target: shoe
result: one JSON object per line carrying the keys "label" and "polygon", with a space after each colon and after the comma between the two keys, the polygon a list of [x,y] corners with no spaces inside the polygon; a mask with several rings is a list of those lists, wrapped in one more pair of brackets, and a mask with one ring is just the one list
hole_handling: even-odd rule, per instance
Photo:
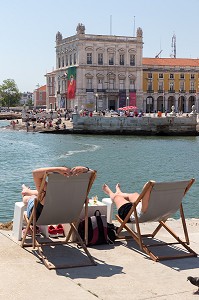
{"label": "shoe", "polygon": [[[32,237],[33,232],[32,229],[29,228],[26,236],[28,237]],[[39,227],[36,226],[36,234],[34,235],[39,236],[41,235],[41,233]],[[26,228],[23,228],[22,231],[22,237],[24,237]]]}
{"label": "shoe", "polygon": [[57,237],[58,235],[57,234],[57,230],[53,225],[49,225],[51,226],[48,226],[48,232],[50,237]]}
{"label": "shoe", "polygon": [[64,236],[64,230],[62,225],[60,224],[59,223],[56,227],[57,232],[57,236],[62,237]]}

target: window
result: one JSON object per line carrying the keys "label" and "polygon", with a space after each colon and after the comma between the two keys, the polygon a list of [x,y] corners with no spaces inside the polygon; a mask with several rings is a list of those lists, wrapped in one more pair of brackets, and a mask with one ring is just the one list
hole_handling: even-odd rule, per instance
{"label": "window", "polygon": [[87,64],[92,64],[92,53],[87,53]]}
{"label": "window", "polygon": [[119,88],[120,90],[124,90],[125,89],[124,86],[124,80],[122,79],[120,80],[119,81]]}
{"label": "window", "polygon": [[164,84],[163,81],[159,81],[158,84],[158,90],[162,92],[163,92],[164,88]]}
{"label": "window", "polygon": [[185,85],[184,81],[181,81],[180,84],[180,92],[184,91],[185,89]]}
{"label": "window", "polygon": [[98,53],[98,65],[103,65],[103,53]]}
{"label": "window", "polygon": [[61,60],[59,56],[58,61],[58,68],[62,67],[61,66]]}
{"label": "window", "polygon": [[159,79],[163,79],[164,78],[163,73],[159,73]]}
{"label": "window", "polygon": [[92,78],[88,78],[87,81],[87,89],[92,89]]}
{"label": "window", "polygon": [[97,89],[100,90],[104,89],[103,88],[103,84],[102,79],[98,79]]}
{"label": "window", "polygon": [[172,79],[174,79],[174,74],[172,73],[171,72],[169,78]]}
{"label": "window", "polygon": [[70,54],[70,65],[72,65],[72,54]]}
{"label": "window", "polygon": [[109,82],[109,89],[114,89],[114,79],[110,79]]}
{"label": "window", "polygon": [[133,90],[135,89],[135,81],[132,79],[130,79],[130,89]]}
{"label": "window", "polygon": [[68,66],[68,55],[66,55],[66,66]]}
{"label": "window", "polygon": [[64,67],[64,57],[62,57],[62,67]]}
{"label": "window", "polygon": [[180,75],[180,79],[184,79],[185,78],[184,73],[181,73]]}
{"label": "window", "polygon": [[76,53],[74,53],[74,64],[76,64]]}
{"label": "window", "polygon": [[170,91],[174,91],[174,82],[170,82],[169,85],[169,89]]}
{"label": "window", "polygon": [[124,65],[124,54],[120,54],[120,65]]}
{"label": "window", "polygon": [[130,66],[135,66],[135,55],[134,54],[130,54]]}
{"label": "window", "polygon": [[195,90],[195,85],[193,81],[190,82],[190,87],[191,91]]}
{"label": "window", "polygon": [[147,87],[148,91],[152,91],[152,82],[150,80],[148,83],[148,89]]}
{"label": "window", "polygon": [[114,54],[109,54],[109,65],[114,65]]}
{"label": "window", "polygon": [[195,79],[195,74],[192,74],[190,75],[191,79]]}
{"label": "window", "polygon": [[148,73],[148,79],[152,79],[153,77],[152,78],[152,73]]}

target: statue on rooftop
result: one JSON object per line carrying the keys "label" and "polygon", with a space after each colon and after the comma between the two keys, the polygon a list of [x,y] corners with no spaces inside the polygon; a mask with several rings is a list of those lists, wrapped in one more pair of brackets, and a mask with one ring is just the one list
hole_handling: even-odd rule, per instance
{"label": "statue on rooftop", "polygon": [[85,27],[82,23],[78,23],[76,30],[77,34],[85,34]]}

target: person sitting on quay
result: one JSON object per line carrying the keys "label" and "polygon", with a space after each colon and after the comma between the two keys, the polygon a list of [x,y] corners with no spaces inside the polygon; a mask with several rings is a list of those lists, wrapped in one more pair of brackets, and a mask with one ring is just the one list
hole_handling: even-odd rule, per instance
{"label": "person sitting on quay", "polygon": [[[36,189],[31,189],[24,184],[22,186],[22,190],[21,195],[22,193],[22,199],[23,203],[27,206],[27,217],[30,218],[33,208],[34,204],[34,200],[36,199],[38,195],[38,191],[40,190],[42,182],[43,177],[46,173],[51,172],[55,172],[60,174],[64,176],[78,176],[79,174],[86,173],[90,170],[92,170],[87,167],[81,166],[76,166],[72,168],[70,168],[66,166],[62,167],[49,167],[36,169],[32,171],[34,182]],[[45,193],[47,185],[46,181],[44,188],[43,194],[41,196],[42,200],[38,204],[36,210],[36,219],[38,219],[42,211],[43,207],[45,203]]]}
{"label": "person sitting on quay", "polygon": [[[118,214],[121,219],[124,220],[128,213],[139,196],[139,193],[135,192],[136,193],[125,193],[121,191],[119,183],[117,184],[116,185],[116,191],[115,193],[111,190],[107,184],[102,185],[102,189],[106,195],[107,194],[110,197],[113,203],[115,204],[118,211]],[[139,218],[143,213],[147,211],[150,195],[152,187],[146,192],[146,193],[143,198],[138,204],[136,208],[137,214]],[[133,221],[134,219],[134,213],[132,213],[132,214],[129,221]]]}

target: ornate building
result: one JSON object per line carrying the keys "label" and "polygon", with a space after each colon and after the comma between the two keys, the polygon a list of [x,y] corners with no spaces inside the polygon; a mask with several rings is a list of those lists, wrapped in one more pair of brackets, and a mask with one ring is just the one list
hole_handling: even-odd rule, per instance
{"label": "ornate building", "polygon": [[173,58],[143,58],[143,108],[145,112],[157,111],[159,110],[163,112],[166,111],[171,111],[171,106],[174,105],[177,112],[191,112],[192,105],[196,106],[197,112],[199,109],[198,95],[199,81],[199,59]]}
{"label": "ornate building", "polygon": [[[46,73],[47,85],[47,109],[54,103],[54,107],[61,108],[73,108],[77,105],[78,109],[84,108],[92,111],[97,110],[111,109],[115,110],[122,106],[131,105],[135,105],[141,108],[143,104],[142,81],[142,54],[143,42],[142,29],[138,27],[136,37],[86,34],[84,24],[78,24],[75,35],[64,39],[59,31],[56,36],[56,70],[51,73]],[[52,93],[52,81],[55,88],[55,95],[56,101],[52,102],[49,96],[53,97]]]}

